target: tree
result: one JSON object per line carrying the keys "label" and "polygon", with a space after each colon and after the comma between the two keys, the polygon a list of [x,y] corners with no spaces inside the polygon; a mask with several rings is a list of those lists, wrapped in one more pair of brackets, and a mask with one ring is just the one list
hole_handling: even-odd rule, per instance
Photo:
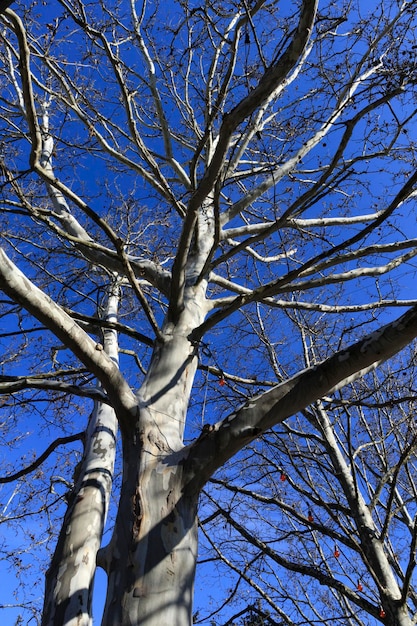
{"label": "tree", "polygon": [[[82,451],[59,478],[69,489],[68,504],[46,579],[43,624],[90,624],[95,567],[99,565],[109,577],[103,624],[190,624],[197,551],[198,502],[203,489],[228,460],[241,458],[243,448],[299,412],[314,428],[323,429],[327,398],[398,353],[417,336],[417,302],[403,297],[404,275],[416,254],[413,214],[416,177],[413,131],[416,69],[414,60],[416,7],[410,2],[383,1],[377,11],[368,12],[362,2],[317,4],[316,0],[303,0],[293,7],[277,2],[150,5],[120,2],[109,10],[105,4],[63,0],[52,8],[34,5],[21,16],[7,8],[2,19],[2,249],[0,253],[0,283],[7,350],[1,384],[9,439],[26,415],[37,407],[55,440],[24,468],[9,469],[3,483],[43,467],[59,447],[82,440]],[[385,552],[380,546],[373,562],[383,595],[384,609],[392,624],[411,624],[397,581],[384,566]],[[325,335],[314,335],[314,353],[321,356],[305,364],[294,339],[298,313],[309,314],[311,326],[326,318]],[[123,472],[111,540],[103,541],[117,454],[117,427],[120,435]],[[79,425],[92,402],[94,406],[84,428]],[[197,433],[194,408],[202,407]],[[393,307],[407,307],[395,317]]]}

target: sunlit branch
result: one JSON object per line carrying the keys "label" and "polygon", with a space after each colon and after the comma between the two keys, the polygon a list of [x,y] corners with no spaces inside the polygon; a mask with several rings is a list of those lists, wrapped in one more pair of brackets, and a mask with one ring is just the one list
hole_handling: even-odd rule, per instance
{"label": "sunlit branch", "polygon": [[[292,270],[286,275],[252,290],[248,293],[239,295],[228,305],[210,316],[195,332],[195,336],[202,336],[211,328],[241,307],[254,301],[259,301],[284,291],[291,284],[291,290],[297,290],[301,288],[312,288],[319,285],[329,284],[350,279],[356,272],[356,276],[367,275],[376,275],[385,273],[403,261],[398,259],[379,268],[352,270],[352,274],[348,273],[332,278],[324,277],[314,282],[297,283],[293,282],[311,268],[329,257],[334,257],[366,237],[371,232],[389,218],[398,206],[413,194],[417,181],[417,169],[409,178],[387,207],[376,220],[366,226],[353,236],[337,245],[325,250],[316,256],[303,263],[299,268]],[[415,254],[412,250],[409,254],[410,258]],[[402,258],[409,257],[404,254]]]}
{"label": "sunlit branch", "polygon": [[[383,299],[372,302],[354,305],[325,304],[314,302],[308,302],[294,297],[290,300],[284,300],[271,297],[258,301],[267,305],[272,308],[279,308],[293,310],[300,310],[339,314],[342,313],[356,313],[376,309],[390,307],[411,307],[417,305],[417,300],[413,299],[408,300],[400,299]],[[250,293],[250,290],[242,285],[238,285],[213,273],[211,276],[213,283],[229,291],[240,294],[245,294]],[[211,300],[211,305],[212,309],[227,306],[235,301],[235,296],[225,296]]]}
{"label": "sunlit branch", "polygon": [[130,4],[133,24],[135,31],[136,38],[147,68],[149,79],[149,85],[153,98],[161,130],[162,137],[164,142],[165,156],[170,163],[174,162],[173,152],[169,125],[158,88],[157,84],[155,66],[141,31],[141,26],[144,18],[144,14],[146,3],[143,7],[140,19],[138,17],[135,2],[131,0]]}
{"label": "sunlit branch", "polygon": [[[251,256],[255,259],[263,263],[273,263],[287,259],[295,254],[297,250],[295,248],[272,256],[263,256],[255,250],[249,246],[245,246],[245,252]],[[234,247],[239,245],[239,243],[232,239],[226,239],[227,243],[231,246]]]}
{"label": "sunlit branch", "polygon": [[136,400],[132,391],[116,366],[95,341],[93,341],[59,305],[52,300],[32,283],[28,279],[7,256],[4,251],[0,249],[0,288],[15,301],[20,303],[23,307],[47,327],[80,359],[83,364],[95,374],[102,384],[119,415],[125,419],[136,406]]}
{"label": "sunlit branch", "polygon": [[189,456],[190,485],[200,484],[209,479],[217,467],[233,455],[235,446],[240,449],[243,442],[248,443],[269,428],[304,409],[317,400],[334,392],[369,372],[409,344],[417,335],[417,308],[413,307],[395,321],[380,328],[353,345],[334,353],[334,355],[311,368],[306,369],[259,396],[252,398],[238,410],[217,424],[206,435],[191,446]]}
{"label": "sunlit branch", "polygon": [[[330,177],[337,168],[357,124],[362,120],[365,115],[384,104],[401,92],[402,87],[383,96],[365,107],[346,123],[346,128],[328,166],[318,180],[305,192],[298,197],[283,213],[275,222],[271,222],[258,230],[255,225],[254,231],[249,230],[250,238],[234,245],[231,250],[220,255],[213,264],[213,267],[220,265],[239,252],[248,250],[251,245],[264,240],[283,227],[292,226],[296,228],[302,228],[303,221],[296,218],[300,214],[321,200],[334,186],[336,180],[330,181]],[[297,164],[305,154],[294,157],[282,166],[281,176],[274,173],[270,179],[274,186],[287,174],[292,170],[292,166],[286,170],[288,164]],[[340,182],[354,163],[350,162],[342,167],[341,172],[336,172],[335,176]],[[230,209],[232,217],[245,208],[238,206]],[[384,213],[380,211],[373,215],[376,221]],[[333,122],[328,122],[325,126],[328,132],[333,126]],[[312,140],[311,149],[316,145],[317,134]],[[347,106],[352,96],[348,95],[343,106]],[[337,225],[337,221],[326,225],[324,221],[320,226],[331,225]],[[356,222],[346,218],[345,225]],[[305,150],[309,143],[308,141],[300,150]],[[222,223],[226,223],[223,213]],[[248,198],[250,194],[245,194],[244,199]],[[368,78],[368,74],[360,80]],[[308,226],[314,225],[307,222]],[[356,160],[362,160],[362,156]],[[318,135],[323,131],[319,130]],[[321,140],[320,136],[317,141]]]}
{"label": "sunlit branch", "polygon": [[227,384],[227,382],[236,383],[240,385],[263,386],[267,387],[271,387],[276,385],[276,381],[262,380],[255,378],[245,378],[225,371],[214,366],[208,366],[201,363],[198,367],[199,370],[208,372],[219,379]]}
{"label": "sunlit branch", "polygon": [[304,0],[296,32],[291,42],[285,51],[273,65],[269,67],[259,81],[258,85],[238,104],[234,107],[230,113],[224,115],[219,132],[217,144],[211,161],[196,189],[190,199],[172,271],[172,285],[169,312],[171,319],[176,319],[183,305],[183,296],[185,284],[185,268],[194,234],[198,211],[213,189],[216,180],[222,169],[232,135],[238,126],[262,105],[298,62],[306,47],[310,37],[317,9],[317,0]]}
{"label": "sunlit branch", "polygon": [[[240,38],[242,30],[249,20],[251,15],[255,15],[265,3],[265,0],[259,0],[256,4],[242,16],[242,12],[236,13],[223,34],[212,60],[208,75],[206,86],[206,125],[204,133],[195,149],[191,166],[192,178],[194,182],[194,187],[197,187],[196,170],[198,161],[203,150],[207,143],[211,140],[207,150],[207,164],[209,164],[213,155],[212,127],[215,119],[223,109],[224,103],[235,69],[239,47]],[[211,94],[218,64],[221,53],[227,42],[229,49],[227,69],[217,94],[215,102],[211,102]],[[231,31],[234,31],[234,36],[230,38]]]}
{"label": "sunlit branch", "polygon": [[6,9],[4,13],[11,22],[18,40],[20,55],[20,70],[22,81],[23,98],[27,115],[27,119],[31,141],[30,167],[34,168],[39,161],[41,153],[42,143],[41,131],[35,111],[35,104],[32,83],[30,79],[31,72],[30,65],[30,50],[28,45],[24,26],[19,16],[10,9]]}
{"label": "sunlit branch", "polygon": [[[312,218],[308,219],[298,218],[290,218],[286,221],[286,225],[294,227],[297,230],[303,228],[324,228],[334,226],[350,226],[348,225],[370,222],[376,219],[383,214],[383,211],[379,211],[369,214],[352,216],[323,218]],[[260,234],[266,232],[275,225],[275,222],[265,222],[256,224],[250,224],[233,228],[222,229],[221,236],[222,241],[242,236]]]}
{"label": "sunlit branch", "polygon": [[[308,153],[322,141],[329,131],[333,129],[336,122],[349,104],[352,96],[359,87],[372,75],[377,72],[378,67],[371,67],[361,77],[346,90],[327,120],[310,139],[305,142],[292,157],[283,164],[275,167],[270,175],[256,187],[248,192],[227,211],[222,215],[222,224],[225,224],[253,203],[270,189],[275,186],[297,166]],[[300,206],[312,196],[312,191],[321,188],[337,164],[358,121],[368,112],[393,96],[385,96],[375,103],[372,103],[351,120],[330,164],[317,183],[307,192],[302,197],[303,202],[297,201]],[[291,215],[288,209],[283,217]]]}
{"label": "sunlit branch", "polygon": [[[389,272],[401,265],[409,261],[417,255],[417,250],[414,249],[406,253],[395,258],[384,265],[377,265],[373,267],[364,267],[347,271],[339,274],[330,274],[321,278],[297,282],[280,289],[281,294],[282,292],[312,289],[319,286],[341,283],[357,278],[366,276],[377,277]],[[358,257],[363,256],[358,254]]]}

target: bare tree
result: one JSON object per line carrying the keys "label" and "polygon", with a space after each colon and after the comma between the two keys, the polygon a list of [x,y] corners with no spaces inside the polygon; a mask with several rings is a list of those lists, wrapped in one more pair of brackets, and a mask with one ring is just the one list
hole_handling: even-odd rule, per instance
{"label": "bare tree", "polygon": [[[404,297],[404,277],[417,253],[413,216],[417,178],[413,133],[416,69],[414,60],[416,8],[412,2],[384,1],[372,12],[360,1],[345,4],[304,0],[291,7],[282,2],[173,4],[122,2],[110,10],[105,4],[63,0],[52,7],[29,7],[23,18],[6,8],[2,29],[1,168],[2,172],[0,282],[7,351],[0,391],[15,408],[15,429],[29,408],[42,401],[42,418],[55,438],[38,458],[9,472],[15,479],[38,467],[61,446],[78,440],[86,399],[94,403],[71,480],[61,475],[71,488],[62,529],[46,578],[43,624],[90,624],[95,564],[106,570],[108,581],[103,624],[190,624],[197,551],[198,504],[200,495],[217,470],[263,434],[299,413],[326,441],[327,399],[402,350],[417,336],[417,300]],[[374,566],[383,591],[384,611],[392,624],[411,625],[406,600],[390,572],[384,568],[384,546],[375,538]],[[317,358],[306,364],[294,314],[300,310],[329,321],[314,339]],[[116,421],[120,433],[123,472],[111,540],[102,540],[114,476]],[[393,307],[407,308],[395,316]]]}

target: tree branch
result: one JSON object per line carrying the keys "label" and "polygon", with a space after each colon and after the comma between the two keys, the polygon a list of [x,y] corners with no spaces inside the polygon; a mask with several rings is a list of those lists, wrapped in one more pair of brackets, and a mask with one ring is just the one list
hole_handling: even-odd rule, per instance
{"label": "tree branch", "polygon": [[377,366],[394,355],[417,337],[417,307],[413,307],[400,317],[370,334],[358,342],[338,352],[318,365],[306,369],[259,396],[250,399],[236,411],[204,432],[189,448],[187,465],[189,476],[188,489],[199,490],[217,468],[229,459],[245,445],[267,430],[321,398],[332,393],[371,371]]}
{"label": "tree branch", "polygon": [[33,462],[25,468],[13,474],[4,477],[0,477],[0,484],[10,483],[32,472],[44,462],[58,446],[65,445],[79,440],[83,440],[84,436],[84,432],[80,432],[73,435],[59,438],[49,445],[47,449]]}
{"label": "tree branch", "polygon": [[[259,301],[279,293],[284,287],[290,290],[297,289],[297,283],[292,282],[308,272],[312,267],[317,266],[320,262],[348,249],[353,245],[364,239],[367,235],[389,218],[396,209],[415,192],[415,187],[417,183],[417,169],[408,179],[383,212],[379,214],[375,221],[366,226],[353,236],[330,249],[326,249],[315,257],[308,260],[298,268],[289,272],[284,276],[256,288],[236,297],[225,307],[213,314],[194,331],[192,339],[199,340],[211,328],[237,310],[250,302]],[[310,280],[310,286],[315,286]]]}
{"label": "tree branch", "polygon": [[378,614],[378,609],[367,600],[342,582],[327,573],[322,569],[302,563],[298,563],[287,559],[274,550],[266,543],[258,539],[235,520],[229,512],[219,507],[221,514],[224,518],[246,541],[259,549],[273,561],[288,571],[296,572],[312,578],[316,580],[321,584],[336,590],[350,600],[376,617]]}
{"label": "tree branch", "polygon": [[[11,21],[19,43],[20,63],[20,71],[22,83],[22,89],[16,86],[19,97],[22,101],[23,113],[28,123],[31,142],[30,164],[33,170],[38,173],[45,183],[56,213],[55,217],[61,222],[64,230],[59,229],[49,218],[35,210],[26,199],[15,180],[5,171],[6,177],[21,201],[30,213],[45,222],[58,233],[77,246],[84,256],[92,262],[103,266],[112,271],[122,272],[126,265],[115,252],[95,242],[73,216],[68,206],[66,198],[70,198],[74,204],[99,226],[118,251],[120,247],[120,240],[110,226],[76,194],[56,177],[51,162],[53,147],[53,139],[49,134],[47,105],[43,107],[43,125],[41,130],[38,122],[33,93],[30,65],[30,51],[22,21],[13,11],[9,10],[5,13]],[[163,270],[151,261],[140,261],[126,254],[124,258],[130,268],[134,269],[137,276],[143,277],[165,294],[169,293],[169,273]]]}
{"label": "tree branch", "polygon": [[61,340],[99,380],[107,393],[111,403],[117,414],[119,419],[126,421],[125,426],[130,421],[131,413],[136,411],[137,402],[133,393],[118,368],[102,349],[101,345],[92,340],[84,330],[56,303],[30,281],[7,256],[4,251],[0,248],[0,289],[34,316]]}
{"label": "tree branch", "polygon": [[198,211],[204,201],[212,191],[216,180],[222,168],[232,135],[236,128],[267,100],[269,96],[285,78],[298,61],[308,43],[314,22],[317,8],[317,0],[303,0],[300,18],[296,32],[291,42],[285,51],[273,65],[266,70],[256,87],[229,113],[224,115],[219,133],[217,145],[212,159],[205,173],[190,200],[186,216],[184,220],[177,253],[172,270],[171,298],[169,312],[171,319],[175,320],[182,309],[185,284],[185,274],[186,262],[194,234]]}
{"label": "tree branch", "polygon": [[101,402],[108,403],[109,401],[105,393],[96,387],[86,387],[55,380],[47,380],[33,376],[12,376],[0,375],[0,394],[13,394],[26,389],[39,389],[49,391],[55,391],[87,398]]}

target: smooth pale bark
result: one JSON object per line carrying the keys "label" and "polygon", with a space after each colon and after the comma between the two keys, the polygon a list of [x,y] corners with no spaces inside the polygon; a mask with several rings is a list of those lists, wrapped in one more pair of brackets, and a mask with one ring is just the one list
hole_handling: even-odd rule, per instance
{"label": "smooth pale bark", "polygon": [[107,626],[139,624],[149,626],[165,624],[183,626],[191,624],[193,588],[197,553],[197,511],[198,493],[188,494],[183,490],[188,477],[184,474],[184,460],[183,434],[191,389],[197,365],[197,349],[189,339],[190,330],[205,316],[205,285],[185,289],[185,307],[176,325],[166,324],[163,331],[164,342],[156,346],[147,376],[139,394],[139,414],[133,429],[129,431],[122,429],[123,454],[123,483],[114,533],[104,558],[109,581],[103,624]]}
{"label": "smooth pale bark", "polygon": [[[192,607],[193,589],[197,552],[197,496],[187,497],[183,492],[183,470],[180,452],[161,456],[158,450],[158,435],[155,429],[138,437],[137,441],[124,441],[124,455],[125,471],[115,530],[108,552],[107,572],[109,578],[105,611],[102,623],[107,626],[132,625],[139,624],[149,626],[167,624],[174,626],[187,626],[192,623]],[[154,435],[156,440],[151,444]]]}
{"label": "smooth pale bark", "polygon": [[46,576],[46,582],[42,626],[64,624],[68,626],[89,626],[92,622],[92,597],[94,576],[96,568],[96,556],[99,549],[109,503],[113,474],[116,428],[114,412],[108,405],[98,404],[91,415],[86,437],[85,452],[79,469],[80,475],[69,498],[69,503],[56,549]]}
{"label": "smooth pale bark", "polygon": [[[90,418],[85,436],[84,453],[76,472],[74,488],[69,497],[69,503],[55,552],[46,576],[46,580],[42,626],[51,626],[62,624],[69,626],[90,626],[92,622],[92,597],[97,553],[100,547],[103,532],[108,510],[113,478],[116,447],[117,423],[115,412],[112,407],[104,403],[96,402]],[[103,334],[103,349],[113,362],[118,366],[118,345],[117,334],[114,330],[106,329]],[[116,322],[119,296],[119,288],[116,281],[110,291],[106,313],[104,317],[108,322]]]}

